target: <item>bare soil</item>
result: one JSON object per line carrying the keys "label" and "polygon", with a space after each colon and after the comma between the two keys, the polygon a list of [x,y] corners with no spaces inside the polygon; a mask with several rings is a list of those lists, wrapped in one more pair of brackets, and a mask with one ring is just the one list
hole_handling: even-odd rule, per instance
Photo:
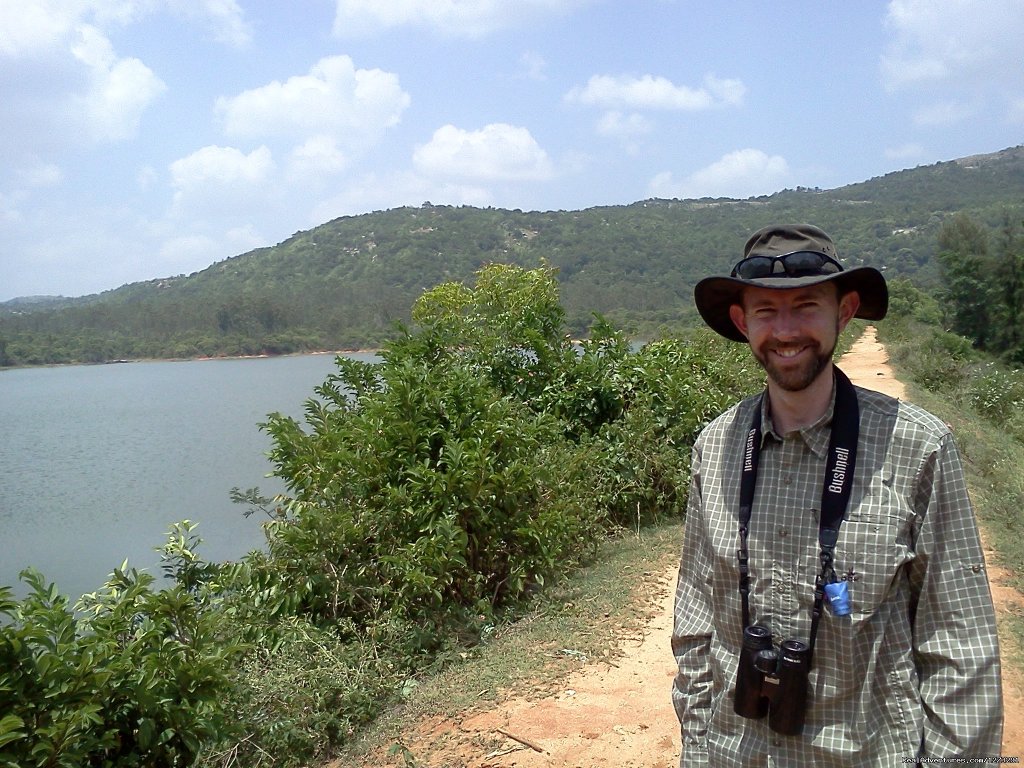
{"label": "bare soil", "polygon": [[[651,574],[643,599],[649,603],[651,617],[636,635],[622,637],[617,653],[585,664],[546,692],[510,696],[493,708],[463,713],[457,718],[422,723],[402,741],[429,749],[416,751],[415,766],[426,768],[537,768],[554,765],[569,768],[661,768],[677,765],[679,750],[678,724],[670,701],[670,687],[675,667],[669,644],[672,626],[672,601],[676,571],[675,565],[662,574]],[[904,387],[894,376],[883,348],[871,326],[839,363],[854,383],[905,399]],[[1019,657],[1018,649],[1001,621],[1000,630],[1004,662],[1004,693],[1005,703],[1004,756],[1024,756],[1024,696],[1020,668],[1009,663]],[[990,566],[990,579],[1000,618],[1024,606],[1021,593],[1005,585],[1006,572]],[[394,755],[387,764],[380,754],[374,764],[403,765],[402,758]]]}

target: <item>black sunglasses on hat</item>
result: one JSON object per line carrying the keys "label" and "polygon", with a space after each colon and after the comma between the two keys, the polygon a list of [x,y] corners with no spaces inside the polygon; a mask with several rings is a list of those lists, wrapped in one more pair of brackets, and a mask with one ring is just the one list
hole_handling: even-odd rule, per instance
{"label": "black sunglasses on hat", "polygon": [[733,268],[730,276],[750,280],[775,276],[799,277],[813,275],[827,275],[843,271],[843,267],[834,259],[825,254],[813,251],[798,251],[777,256],[753,256],[740,260]]}

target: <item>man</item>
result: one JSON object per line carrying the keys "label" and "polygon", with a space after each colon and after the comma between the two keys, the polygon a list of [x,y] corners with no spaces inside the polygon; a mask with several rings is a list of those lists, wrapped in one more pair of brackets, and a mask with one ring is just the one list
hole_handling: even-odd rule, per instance
{"label": "man", "polygon": [[675,609],[673,648],[679,666],[672,697],[682,728],[681,766],[890,767],[941,757],[987,757],[999,755],[1002,724],[1000,674],[994,613],[978,534],[958,453],[947,426],[916,406],[852,385],[831,361],[838,335],[853,317],[882,320],[889,304],[885,279],[875,268],[843,269],[831,238],[815,226],[769,226],[752,235],[730,277],[708,277],[695,287],[695,302],[705,322],[725,338],[746,343],[767,374],[766,393],[742,401],[712,422],[696,441]]}

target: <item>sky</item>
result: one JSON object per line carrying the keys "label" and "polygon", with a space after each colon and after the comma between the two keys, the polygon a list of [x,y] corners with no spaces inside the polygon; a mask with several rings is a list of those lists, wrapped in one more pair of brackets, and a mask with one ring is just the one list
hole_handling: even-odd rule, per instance
{"label": "sky", "polygon": [[0,300],[33,295],[84,296],[139,281],[187,274],[342,216],[425,203],[547,211],[621,205],[651,198],[750,197],[802,186],[829,189],[909,168],[1024,144],[1024,0],[860,0],[853,2],[733,0],[130,0],[0,0]]}

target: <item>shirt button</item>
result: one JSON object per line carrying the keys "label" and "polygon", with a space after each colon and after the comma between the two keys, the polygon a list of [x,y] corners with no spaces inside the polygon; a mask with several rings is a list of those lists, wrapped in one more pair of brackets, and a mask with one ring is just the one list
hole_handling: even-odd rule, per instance
{"label": "shirt button", "polygon": [[785,538],[788,534],[788,529],[782,528],[781,527],[778,531],[778,536],[781,538]]}
{"label": "shirt button", "polygon": [[783,483],[787,486],[791,485],[792,481],[792,477],[789,475],[785,475],[783,478]]}

